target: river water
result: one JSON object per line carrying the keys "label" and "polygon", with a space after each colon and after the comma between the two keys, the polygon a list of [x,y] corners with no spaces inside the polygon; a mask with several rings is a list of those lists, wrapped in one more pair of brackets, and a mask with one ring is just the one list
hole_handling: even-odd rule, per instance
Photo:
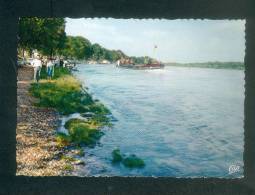
{"label": "river water", "polygon": [[[100,139],[100,143],[95,148],[85,148],[85,155],[84,160],[86,164],[78,169],[77,175],[82,176],[155,176],[184,177],[224,177],[231,178],[243,176],[244,118],[244,72],[240,70],[233,70],[198,68],[172,67],[166,67],[160,70],[137,70],[117,68],[112,65],[79,65],[75,76],[86,86],[93,97],[100,100],[104,105],[110,109],[115,119],[112,129],[104,129],[105,135]],[[146,165],[144,168],[134,169],[127,168],[120,164],[111,164],[111,152],[118,147],[123,154],[135,154],[144,160]],[[229,168],[232,164],[237,168],[233,173],[229,174]]]}

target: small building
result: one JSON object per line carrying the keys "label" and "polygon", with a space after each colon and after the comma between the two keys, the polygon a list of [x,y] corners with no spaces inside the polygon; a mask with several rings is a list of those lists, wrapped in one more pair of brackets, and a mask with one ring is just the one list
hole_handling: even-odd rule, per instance
{"label": "small building", "polygon": [[99,63],[102,64],[110,64],[110,61],[106,60],[103,60]]}

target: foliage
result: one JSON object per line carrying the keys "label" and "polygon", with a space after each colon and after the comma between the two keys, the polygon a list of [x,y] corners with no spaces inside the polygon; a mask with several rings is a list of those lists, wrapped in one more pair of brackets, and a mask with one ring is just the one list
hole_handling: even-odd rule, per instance
{"label": "foliage", "polygon": [[64,170],[69,171],[71,171],[75,168],[71,165],[69,164],[64,166]]}
{"label": "foliage", "polygon": [[63,147],[67,146],[71,143],[71,139],[70,136],[66,135],[67,134],[61,133],[59,132],[56,137],[57,146],[59,147]]}
{"label": "foliage", "polygon": [[[56,79],[66,75],[70,75],[71,73],[69,69],[61,67],[54,67],[54,75],[52,79]],[[46,68],[44,65],[41,70],[41,79],[47,79],[47,75]]]}
{"label": "foliage", "polygon": [[[30,92],[33,96],[39,98],[39,102],[35,105],[43,107],[49,107],[56,108],[60,113],[65,114],[70,114],[78,112],[82,113],[90,111],[88,107],[94,103],[90,95],[89,95],[83,90],[81,85],[78,80],[73,77],[68,75],[63,71],[65,76],[61,76],[55,80],[53,80],[50,82],[45,82],[35,83],[31,85]],[[59,72],[60,76],[63,73]]]}
{"label": "foliage", "polygon": [[91,44],[89,40],[83,37],[79,36],[73,37],[75,36],[67,36],[66,47],[62,50],[61,54],[70,59],[88,59],[91,55]]}
{"label": "foliage", "polygon": [[89,40],[81,36],[66,36],[65,29],[65,19],[61,18],[48,18],[26,17],[21,17],[19,23],[19,51],[23,50],[27,50],[31,52],[34,49],[36,49],[44,55],[49,56],[57,56],[55,55],[64,56],[64,58],[79,60],[93,60],[98,61],[107,60],[111,62],[115,62],[122,58],[128,58],[132,59],[134,63],[140,64],[148,62],[153,59],[147,56],[143,57],[130,57],[120,50],[110,50],[103,47],[97,43],[92,44]]}
{"label": "foliage", "polygon": [[98,128],[92,128],[92,127],[88,121],[80,119],[71,119],[65,123],[65,128],[67,128],[72,141],[73,142],[77,144],[83,144],[90,145],[94,145],[97,141],[103,134]]}
{"label": "foliage", "polygon": [[36,49],[45,55],[51,55],[62,53],[60,52],[65,46],[66,37],[65,28],[65,20],[62,18],[46,18],[28,17],[24,17],[19,19],[19,45],[21,48],[29,50]]}
{"label": "foliage", "polygon": [[50,81],[43,81],[43,80],[39,83],[35,83],[31,85],[30,92],[33,96],[39,98],[38,106],[55,108],[63,114],[82,113],[92,113],[90,118],[89,116],[86,120],[77,118],[68,120],[65,125],[65,128],[68,129],[69,135],[58,133],[56,137],[56,140],[59,147],[63,147],[68,145],[71,143],[79,144],[94,145],[96,142],[103,134],[99,129],[101,126],[110,124],[107,116],[110,112],[105,106],[97,101],[94,101],[91,96],[83,88],[79,81],[69,74],[71,73],[64,69],[66,68],[57,68],[56,71],[57,71],[56,78]]}

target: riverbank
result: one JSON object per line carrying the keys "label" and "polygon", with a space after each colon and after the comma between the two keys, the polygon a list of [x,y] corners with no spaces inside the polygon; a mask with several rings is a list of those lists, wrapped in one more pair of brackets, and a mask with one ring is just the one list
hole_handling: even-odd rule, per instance
{"label": "riverbank", "polygon": [[30,96],[28,91],[32,82],[33,74],[33,69],[28,67],[23,67],[18,69],[18,80],[17,99],[18,103],[17,108],[17,127],[16,131],[17,135],[16,138],[17,142],[16,147],[17,175],[23,175],[36,176],[41,175],[45,176],[60,175],[65,175],[64,170],[68,163],[62,160],[55,159],[57,158],[55,157],[64,152],[56,147],[56,143],[54,139],[55,129],[59,122],[59,116],[56,110],[47,108],[41,108],[33,106],[33,105],[37,100],[31,96]]}
{"label": "riverbank", "polygon": [[[18,69],[18,101],[17,114],[18,118],[17,127],[17,148],[16,152],[17,168],[17,175],[38,176],[73,175],[73,173],[78,166],[84,166],[84,162],[79,160],[79,156],[84,156],[84,152],[80,146],[87,143],[94,144],[100,138],[101,134],[99,128],[108,122],[105,114],[109,112],[103,105],[97,102],[93,101],[91,96],[84,91],[80,83],[70,73],[67,69],[56,69],[54,78],[50,81],[46,80],[41,80],[38,84],[32,82],[33,73],[33,69],[28,67],[23,67]],[[68,134],[58,133],[57,129],[60,124],[60,114],[65,115],[77,112],[83,113],[84,116],[83,121],[75,121],[69,128],[70,130]],[[42,78],[46,77],[44,70],[42,72]]]}
{"label": "riverbank", "polygon": [[193,68],[191,67],[200,68],[204,68],[221,69],[229,69],[240,70],[244,70],[244,63],[242,62],[206,62],[202,63],[165,63],[166,66],[186,67]]}

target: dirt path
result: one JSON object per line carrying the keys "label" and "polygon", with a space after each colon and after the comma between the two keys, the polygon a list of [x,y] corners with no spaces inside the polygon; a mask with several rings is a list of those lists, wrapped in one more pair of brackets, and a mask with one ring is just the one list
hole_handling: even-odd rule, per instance
{"label": "dirt path", "polygon": [[63,152],[62,149],[58,149],[55,139],[55,135],[57,126],[59,122],[59,115],[55,110],[51,109],[43,108],[39,108],[32,105],[36,102],[36,99],[30,96],[28,90],[32,81],[33,77],[33,69],[28,67],[24,67],[18,69],[18,80],[17,99],[18,103],[17,110],[17,127],[16,134],[17,143],[16,147],[17,175],[41,176],[64,175],[69,174],[64,170],[68,163],[64,160],[59,159]]}

